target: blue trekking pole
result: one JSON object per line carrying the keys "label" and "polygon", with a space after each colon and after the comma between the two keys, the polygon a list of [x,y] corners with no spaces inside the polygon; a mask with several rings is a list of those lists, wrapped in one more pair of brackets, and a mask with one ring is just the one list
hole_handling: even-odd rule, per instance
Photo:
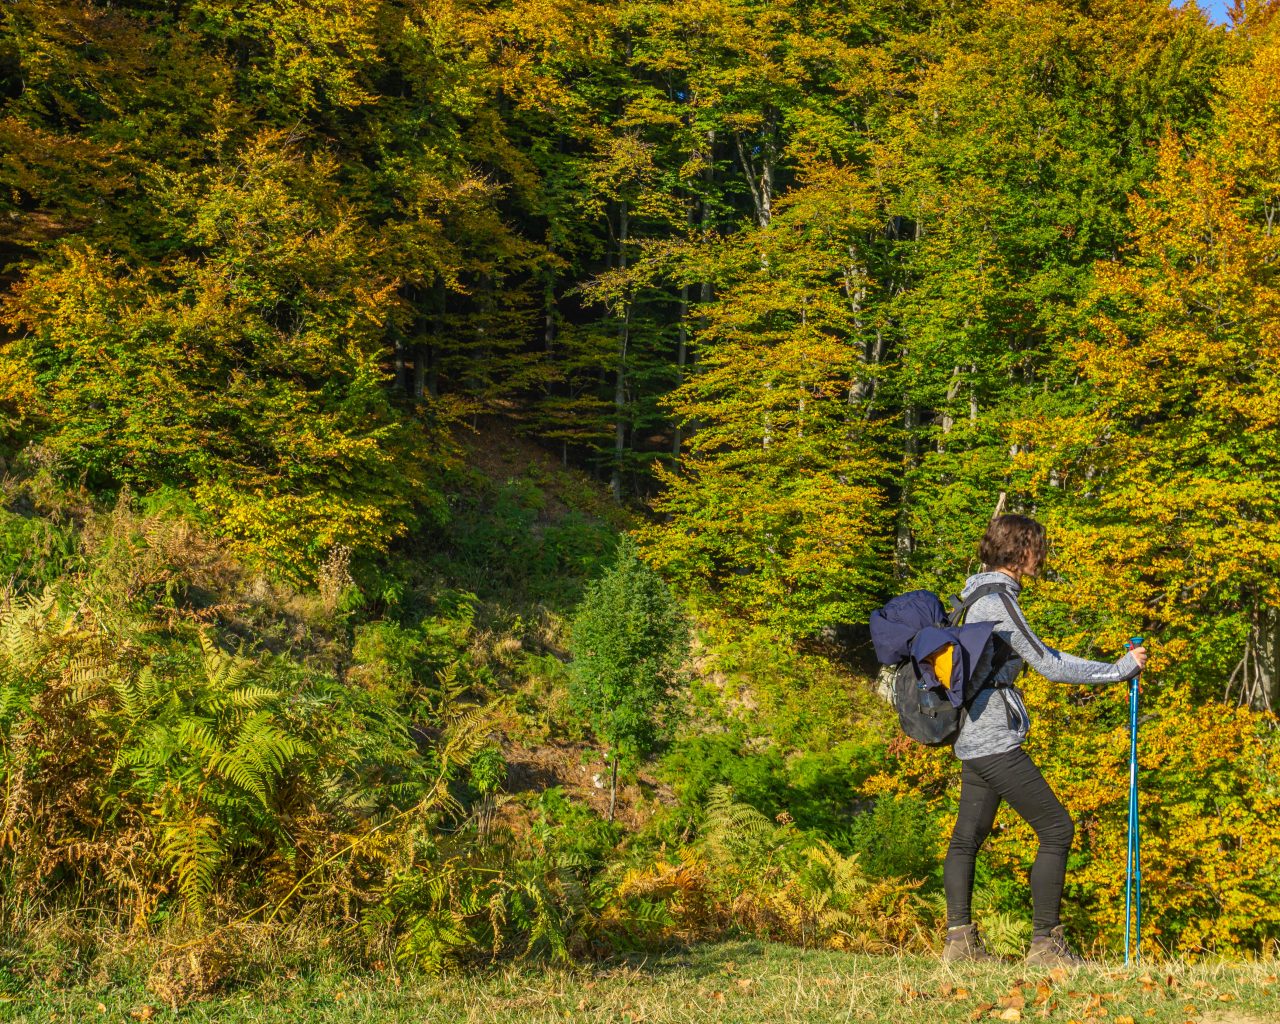
{"label": "blue trekking pole", "polygon": [[[1125,901],[1125,965],[1129,964],[1131,959],[1130,934],[1132,929],[1134,938],[1133,955],[1140,955],[1141,935],[1141,875],[1138,780],[1137,741],[1140,673],[1130,681],[1130,765],[1128,843]],[[1130,637],[1124,648],[1128,651],[1143,644],[1143,636]]]}

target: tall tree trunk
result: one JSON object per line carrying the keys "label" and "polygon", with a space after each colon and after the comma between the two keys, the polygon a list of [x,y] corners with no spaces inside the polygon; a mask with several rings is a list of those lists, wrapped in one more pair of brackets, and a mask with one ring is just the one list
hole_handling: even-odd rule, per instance
{"label": "tall tree trunk", "polygon": [[426,393],[433,399],[438,397],[439,389],[438,382],[439,370],[445,335],[445,319],[447,304],[447,289],[442,275],[437,275],[436,282],[437,299],[434,328],[425,356],[427,366],[426,381]]}
{"label": "tall tree trunk", "polygon": [[759,161],[751,152],[741,133],[734,133],[734,140],[753,203],[758,226],[767,229],[771,223],[776,153],[779,141],[776,112],[769,109],[766,113],[765,127],[761,135]]}
{"label": "tall tree trunk", "polygon": [[1234,691],[1237,703],[1259,711],[1273,711],[1280,706],[1280,609],[1259,605],[1253,614],[1252,625],[1242,657],[1228,682],[1225,698],[1230,699]]}
{"label": "tall tree trunk", "polygon": [[[626,364],[629,333],[630,301],[624,298],[623,312],[619,327],[619,347],[615,381],[615,429],[613,469],[610,482],[611,493],[616,503],[622,504],[622,465],[625,446],[625,398]],[[627,267],[626,245],[628,237],[628,204],[626,200],[621,200],[619,216],[618,269],[625,271]]]}
{"label": "tall tree trunk", "polygon": [[[708,241],[712,225],[712,221],[708,197],[715,182],[715,163],[716,133],[714,129],[709,129],[706,134],[706,146],[703,178],[705,183],[704,194],[700,200],[698,212],[700,231],[704,244]],[[711,281],[704,280],[699,283],[698,292],[698,304],[704,307],[710,303],[713,297]],[[687,433],[681,428],[677,426],[677,438],[680,443],[688,436],[697,432],[700,428],[700,421],[695,416],[689,420]],[[694,354],[691,350],[687,356],[689,364],[694,360]]]}
{"label": "tall tree trunk", "polygon": [[[958,396],[961,385],[961,367],[957,364],[953,369],[946,396],[946,404],[943,411],[941,421],[942,435],[948,435],[954,426],[954,419],[951,413],[951,406]],[[943,439],[939,438],[936,449],[941,453],[944,449]]]}
{"label": "tall tree trunk", "polygon": [[415,400],[420,400],[424,397],[426,374],[426,368],[428,356],[427,346],[420,344],[414,346],[413,357],[413,387],[412,392]]}
{"label": "tall tree trunk", "polygon": [[556,336],[555,307],[555,287],[556,283],[554,275],[548,274],[544,290],[544,350],[548,355],[552,352]]}
{"label": "tall tree trunk", "polygon": [[914,547],[909,521],[910,499],[908,480],[918,455],[918,440],[916,432],[918,415],[916,407],[908,401],[905,406],[903,414],[904,434],[904,452],[903,483],[895,529],[895,551],[900,569],[904,569]]}
{"label": "tall tree trunk", "polygon": [[[854,247],[850,245],[848,251],[850,261],[845,267],[843,273],[843,290],[853,315],[854,331],[856,336],[861,337],[864,329],[863,308],[867,292],[867,270],[857,259]],[[874,391],[874,376],[868,371],[851,382],[846,400],[849,405],[870,400]],[[870,338],[864,341],[862,347],[862,363],[865,368],[879,363],[883,348],[881,331],[877,328],[874,343]]]}
{"label": "tall tree trunk", "polygon": [[[681,287],[679,309],[677,360],[676,361],[677,373],[676,388],[683,384],[688,351],[688,320],[690,305],[690,288],[687,281]],[[681,424],[677,421],[673,430],[672,455],[678,459],[681,451],[682,439]],[[706,204],[693,202],[688,205],[686,219],[687,226],[691,231],[696,224],[698,207]]]}
{"label": "tall tree trunk", "polygon": [[[684,382],[684,373],[687,360],[687,345],[688,337],[687,324],[689,309],[689,286],[686,282],[681,288],[679,310],[678,341],[676,365],[677,369],[677,388]],[[682,442],[682,430],[678,421],[673,428],[672,455],[678,458],[680,454]]]}
{"label": "tall tree trunk", "polygon": [[393,386],[396,391],[402,393],[407,392],[406,365],[406,350],[403,337],[397,327],[394,342]]}

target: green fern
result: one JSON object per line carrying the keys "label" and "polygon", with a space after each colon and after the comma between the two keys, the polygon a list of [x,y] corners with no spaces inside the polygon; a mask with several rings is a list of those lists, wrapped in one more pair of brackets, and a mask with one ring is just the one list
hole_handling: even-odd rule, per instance
{"label": "green fern", "polygon": [[722,784],[709,787],[706,801],[703,828],[704,839],[713,852],[742,865],[757,865],[771,859],[785,844],[786,837],[781,835],[779,827],[756,808],[735,800],[731,788]]}
{"label": "green fern", "polygon": [[41,595],[25,595],[0,601],[0,672],[11,677],[15,675],[33,676],[41,665],[49,648],[49,639],[56,631],[55,595],[51,587],[46,587]]}
{"label": "green fern", "polygon": [[221,651],[208,636],[200,634],[200,670],[193,674],[164,675],[150,667],[112,681],[105,725],[121,738],[112,773],[119,783],[141,798],[159,819],[161,859],[173,871],[186,909],[199,914],[217,871],[232,845],[254,844],[262,814],[269,811],[277,785],[290,764],[312,753],[311,745],[289,728],[280,713],[287,694],[257,682],[253,660]]}
{"label": "green fern", "polygon": [[160,856],[173,873],[185,906],[197,919],[202,916],[206,898],[212,888],[222,853],[219,823],[210,815],[190,815],[162,822],[161,831]]}

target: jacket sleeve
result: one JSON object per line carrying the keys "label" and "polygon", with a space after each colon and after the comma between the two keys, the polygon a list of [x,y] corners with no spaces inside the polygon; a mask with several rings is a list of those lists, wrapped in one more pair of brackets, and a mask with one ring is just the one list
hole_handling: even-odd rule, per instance
{"label": "jacket sleeve", "polygon": [[1124,681],[1138,674],[1138,665],[1132,654],[1128,652],[1114,663],[1092,661],[1059,651],[1045,644],[1028,625],[1015,599],[1006,592],[996,596],[1002,608],[995,631],[1002,634],[1021,658],[1037,672],[1051,682],[1082,684],[1104,684]]}

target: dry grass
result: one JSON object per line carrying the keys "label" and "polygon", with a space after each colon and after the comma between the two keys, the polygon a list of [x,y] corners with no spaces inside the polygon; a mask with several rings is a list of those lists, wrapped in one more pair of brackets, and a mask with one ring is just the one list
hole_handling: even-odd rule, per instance
{"label": "dry grass", "polygon": [[880,1021],[916,1024],[994,1020],[1127,1024],[1128,1020],[1158,1024],[1258,1024],[1280,1020],[1280,993],[1276,961],[1186,964],[1151,964],[1125,969],[1117,962],[1066,972],[1026,971],[1016,962],[989,967],[944,965],[931,958],[846,955],[749,942],[729,942],[574,969],[551,969],[535,964],[510,965],[437,979],[402,977],[390,971],[356,976],[336,969],[299,973],[283,965],[251,982],[173,1012],[137,981],[27,992],[0,1005],[0,1020],[49,1023],[66,1020],[123,1021],[135,1020],[377,1022],[391,1021],[547,1024],[566,1021],[671,1024],[714,1020],[723,1024]]}

